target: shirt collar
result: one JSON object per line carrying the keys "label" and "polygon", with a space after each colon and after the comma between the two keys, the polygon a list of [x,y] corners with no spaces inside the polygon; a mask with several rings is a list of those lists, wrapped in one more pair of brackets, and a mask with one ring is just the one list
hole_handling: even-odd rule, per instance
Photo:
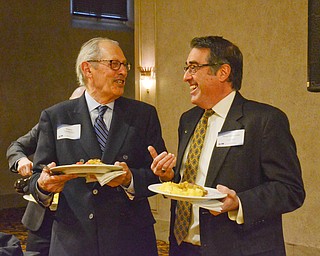
{"label": "shirt collar", "polygon": [[[87,91],[85,91],[85,96],[87,103],[89,111],[90,112],[91,112],[97,108],[97,107],[101,105],[101,104],[97,102],[97,101],[93,99]],[[114,101],[107,104],[104,105],[108,106],[112,111],[114,107],[114,102]]]}
{"label": "shirt collar", "polygon": [[226,118],[227,115],[229,111],[233,101],[236,94],[236,91],[233,91],[229,94],[215,105],[212,109],[214,110],[216,114],[224,118]]}

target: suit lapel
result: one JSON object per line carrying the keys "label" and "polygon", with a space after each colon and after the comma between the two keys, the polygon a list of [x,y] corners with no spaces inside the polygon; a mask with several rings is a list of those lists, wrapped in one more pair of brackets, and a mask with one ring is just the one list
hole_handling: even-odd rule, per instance
{"label": "suit lapel", "polygon": [[81,124],[81,134],[80,143],[83,149],[86,153],[89,159],[94,157],[101,156],[101,152],[93,127],[88,109],[86,101],[84,95],[79,98],[78,104],[75,106],[74,110],[69,113],[71,120],[74,119],[77,123]]}
{"label": "suit lapel", "polygon": [[129,121],[125,111],[126,108],[124,102],[121,97],[115,101],[115,102],[112,120],[111,123],[107,142],[106,146],[105,151],[102,158],[103,162],[113,164],[120,149],[124,142],[126,136],[125,135],[127,132],[129,128]]}
{"label": "suit lapel", "polygon": [[[242,109],[244,98],[237,92],[236,96],[232,104],[223,126],[221,132],[243,129],[243,125],[238,121],[243,115]],[[206,179],[205,186],[212,187],[215,179],[220,170],[225,159],[231,147],[217,147],[215,145],[210,162]]]}
{"label": "suit lapel", "polygon": [[[188,144],[192,136],[196,126],[200,119],[204,111],[203,109],[196,107],[192,113],[191,112],[190,118],[188,118],[186,123],[184,124],[183,125],[182,129],[180,132],[179,146],[177,159],[176,170],[180,170],[184,154]],[[179,182],[180,180],[180,175],[176,175],[175,178],[175,182]]]}
{"label": "suit lapel", "polygon": [[74,110],[72,110],[68,113],[71,119],[77,123],[81,124],[81,136],[80,143],[83,149],[86,153],[89,159],[94,158],[100,157],[102,161],[109,164],[113,164],[116,158],[116,156],[124,142],[125,136],[128,130],[129,126],[128,118],[125,114],[126,107],[121,97],[115,101],[114,110],[109,132],[108,138],[105,151],[101,158],[101,152],[91,120],[86,101],[84,95],[83,95],[75,106]]}

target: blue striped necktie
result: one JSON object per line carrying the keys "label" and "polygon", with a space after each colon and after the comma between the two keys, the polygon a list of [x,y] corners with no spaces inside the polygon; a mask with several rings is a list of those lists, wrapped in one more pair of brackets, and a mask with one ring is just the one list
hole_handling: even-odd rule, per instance
{"label": "blue striped necktie", "polygon": [[101,105],[98,107],[98,116],[95,121],[94,126],[94,127],[99,144],[102,152],[104,152],[108,135],[108,130],[105,123],[103,119],[103,117],[105,113],[109,106]]}

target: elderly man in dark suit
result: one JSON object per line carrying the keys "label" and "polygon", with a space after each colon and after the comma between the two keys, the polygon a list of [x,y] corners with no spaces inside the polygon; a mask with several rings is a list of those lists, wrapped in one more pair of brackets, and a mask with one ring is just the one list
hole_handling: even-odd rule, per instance
{"label": "elderly man in dark suit", "polygon": [[[52,193],[60,192],[59,201],[53,226],[50,255],[96,255],[121,256],[125,255],[148,256],[157,255],[156,239],[153,226],[155,222],[151,212],[147,197],[153,194],[148,189],[148,185],[159,182],[158,177],[151,171],[150,167],[152,160],[147,149],[148,145],[152,145],[158,150],[166,150],[161,134],[160,124],[155,108],[145,103],[122,97],[126,79],[130,66],[117,42],[104,38],[94,38],[83,44],[77,59],[76,67],[79,82],[86,86],[86,92],[81,98],[60,103],[43,111],[40,118],[38,146],[34,158],[34,173],[31,180],[31,186],[32,193],[38,202],[45,207],[49,206],[52,199]],[[98,158],[104,163],[122,166],[125,173],[102,186],[97,182],[86,182],[85,178],[74,175],[52,175],[50,169],[55,166],[73,164],[82,159],[86,161]],[[101,128],[97,134],[95,131],[97,122]],[[105,113],[100,113],[101,106],[105,106]],[[103,138],[107,138],[104,145],[100,143]],[[48,167],[41,169],[42,163]]]}
{"label": "elderly man in dark suit", "polygon": [[[228,196],[222,200],[221,211],[201,208],[194,205],[191,208],[191,219],[184,219],[185,215],[180,206],[185,203],[172,200],[170,238],[170,256],[198,256],[238,256],[245,255],[276,256],[285,255],[285,250],[282,227],[282,214],[292,211],[301,206],[305,197],[305,193],[295,143],[290,131],[288,119],[284,113],[278,109],[268,105],[245,99],[238,91],[241,86],[243,61],[239,48],[224,38],[216,36],[194,38],[191,43],[191,49],[186,63],[184,81],[189,83],[190,87],[191,102],[197,106],[184,113],[181,117],[179,125],[179,144],[176,171],[174,181],[179,182],[194,172],[195,176],[194,182],[200,185],[217,189]],[[151,146],[149,151],[154,158],[152,169],[163,180],[172,180],[173,172],[161,172],[176,158],[171,154],[164,153],[158,154]],[[201,123],[205,123],[202,147],[195,146],[193,137],[199,137],[197,131]],[[194,148],[200,149],[195,169],[189,160],[191,154],[195,160]],[[186,221],[188,225],[181,225],[181,219]],[[184,226],[185,233],[181,232]]]}
{"label": "elderly man in dark suit", "polygon": [[[46,256],[49,254],[49,250],[51,237],[51,230],[54,216],[54,212],[35,203],[30,201],[22,218],[22,222],[28,231],[26,251],[38,252],[42,256]],[[11,143],[7,150],[7,154],[6,154],[9,165],[9,169],[13,172],[18,173],[24,178],[19,179],[17,184],[19,184],[21,191],[25,194],[29,194],[29,178],[32,174],[33,163],[28,157],[32,156],[35,152],[37,146],[38,132],[38,123],[26,134]],[[78,86],[73,92],[69,99],[74,99],[80,97],[86,88],[83,86]]]}

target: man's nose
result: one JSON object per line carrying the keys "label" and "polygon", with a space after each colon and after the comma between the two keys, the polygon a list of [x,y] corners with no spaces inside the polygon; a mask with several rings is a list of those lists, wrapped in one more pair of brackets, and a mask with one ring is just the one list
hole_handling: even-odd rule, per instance
{"label": "man's nose", "polygon": [[185,73],[184,71],[183,80],[185,82],[186,82],[192,78],[192,76],[187,70]]}
{"label": "man's nose", "polygon": [[122,64],[119,69],[118,72],[118,73],[122,74],[126,77],[128,73],[128,71],[125,65]]}

